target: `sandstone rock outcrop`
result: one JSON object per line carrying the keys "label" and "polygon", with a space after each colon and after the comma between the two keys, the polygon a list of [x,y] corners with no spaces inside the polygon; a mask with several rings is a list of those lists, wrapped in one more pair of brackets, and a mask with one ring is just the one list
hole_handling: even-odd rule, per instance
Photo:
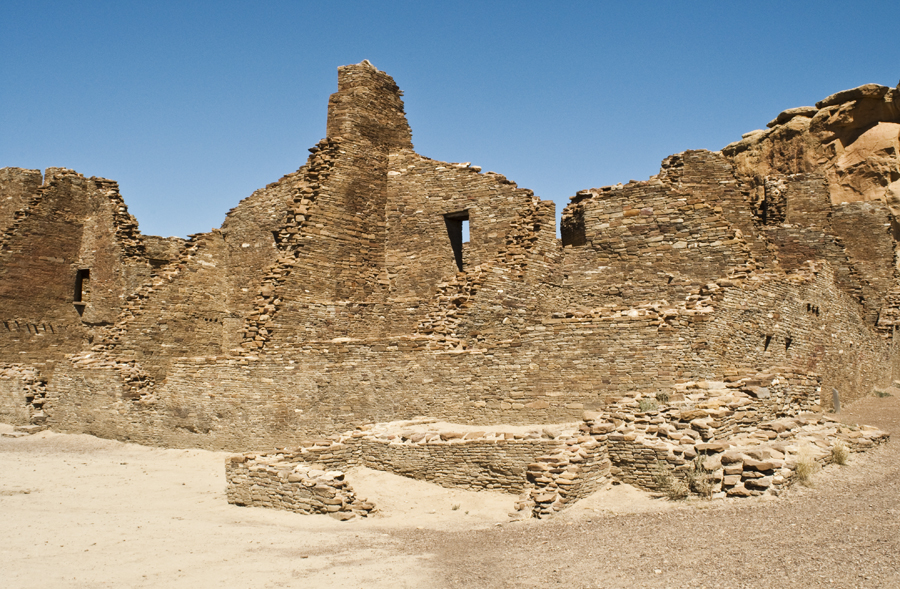
{"label": "sandstone rock outcrop", "polygon": [[788,109],[769,122],[766,129],[747,133],[741,140],[725,147],[722,152],[732,160],[738,173],[747,178],[756,189],[764,185],[764,177],[775,174],[823,173],[827,180],[832,204],[866,201],[878,201],[888,204],[895,215],[900,211],[900,87],[892,88],[875,84],[867,84],[860,87],[835,93],[811,106]]}

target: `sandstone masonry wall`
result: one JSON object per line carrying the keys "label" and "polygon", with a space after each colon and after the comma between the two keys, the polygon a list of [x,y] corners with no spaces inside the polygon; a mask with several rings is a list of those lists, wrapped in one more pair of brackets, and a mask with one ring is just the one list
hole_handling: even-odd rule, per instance
{"label": "sandstone masonry wall", "polygon": [[[219,229],[183,240],[141,236],[114,182],[51,167],[42,185],[33,171],[0,172],[0,186],[18,207],[0,237],[0,362],[30,370],[46,389],[35,406],[11,377],[3,409],[11,416],[40,415],[54,428],[155,444],[241,450],[293,445],[369,423],[426,416],[482,425],[567,422],[616,402],[622,395],[656,395],[697,380],[718,381],[777,369],[782,373],[814,375],[827,394],[834,387],[849,401],[891,381],[900,362],[893,337],[900,320],[900,287],[896,274],[896,224],[890,202],[835,204],[835,185],[846,187],[856,165],[835,152],[831,169],[813,167],[787,130],[850,147],[851,127],[864,135],[892,117],[894,90],[864,89],[807,111],[787,113],[764,135],[719,152],[687,151],[664,159],[659,174],[644,182],[580,191],[562,213],[562,240],[556,240],[555,207],[502,176],[471,164],[438,162],[414,153],[400,91],[391,77],[367,62],[339,68],[338,91],[329,99],[328,132],[298,169],[240,202]],[[611,455],[587,439],[534,457],[542,500],[528,499],[539,513],[601,483]],[[371,440],[373,455],[384,461],[459,460],[448,480],[487,480],[487,470],[454,454],[457,443],[409,448]],[[782,148],[757,172],[748,172],[751,152],[778,137]],[[509,458],[519,469],[527,443],[490,445],[511,447]],[[466,440],[473,457],[491,444]]]}

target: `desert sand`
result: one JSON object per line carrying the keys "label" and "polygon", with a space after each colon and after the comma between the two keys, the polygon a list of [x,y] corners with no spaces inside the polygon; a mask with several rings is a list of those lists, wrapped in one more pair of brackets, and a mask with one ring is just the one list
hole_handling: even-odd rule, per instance
{"label": "desert sand", "polygon": [[[896,441],[869,453],[854,455],[847,467],[830,466],[814,478],[814,488],[795,487],[776,500],[666,501],[625,485],[610,486],[549,520],[511,521],[514,495],[453,490],[361,467],[347,474],[357,494],[374,502],[380,510],[373,517],[340,522],[323,515],[303,516],[283,511],[232,506],[225,499],[224,461],[228,453],[154,448],[91,437],[44,432],[18,439],[0,437],[0,563],[0,586],[9,588],[126,587],[464,587],[900,587],[900,458]],[[874,424],[896,435],[900,430],[900,395],[865,399],[843,411],[844,421]],[[0,434],[13,428],[0,424]]]}

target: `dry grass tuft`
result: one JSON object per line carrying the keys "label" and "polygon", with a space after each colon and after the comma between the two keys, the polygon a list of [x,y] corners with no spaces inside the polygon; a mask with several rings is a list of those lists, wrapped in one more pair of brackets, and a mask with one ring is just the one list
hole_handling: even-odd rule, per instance
{"label": "dry grass tuft", "polygon": [[658,404],[656,400],[647,398],[642,398],[639,402],[639,412],[645,412],[654,411],[658,410]]}
{"label": "dry grass tuft", "polygon": [[702,497],[706,499],[710,499],[714,492],[714,484],[711,472],[703,467],[703,456],[697,456],[692,463],[692,467],[687,474],[687,484],[690,490]]}
{"label": "dry grass tuft", "polygon": [[831,447],[831,459],[833,463],[840,465],[846,465],[849,458],[849,451],[846,445],[842,441],[838,441]]}
{"label": "dry grass tuft", "polygon": [[812,486],[812,476],[819,471],[820,466],[813,455],[811,450],[808,446],[800,449],[795,468],[795,475],[799,483],[805,486]]}
{"label": "dry grass tuft", "polygon": [[668,499],[673,501],[686,499],[690,493],[690,488],[688,483],[677,477],[662,463],[658,462],[653,473],[653,481],[658,490],[663,493]]}

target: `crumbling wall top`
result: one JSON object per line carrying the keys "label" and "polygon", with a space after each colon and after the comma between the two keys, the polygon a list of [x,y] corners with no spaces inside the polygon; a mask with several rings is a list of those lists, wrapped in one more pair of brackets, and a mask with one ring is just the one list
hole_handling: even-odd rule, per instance
{"label": "crumbling wall top", "polygon": [[338,67],[338,92],[331,95],[329,101],[327,131],[328,138],[340,137],[345,140],[367,142],[392,148],[412,148],[411,130],[406,119],[401,91],[391,76],[375,68],[367,59],[358,64]]}

